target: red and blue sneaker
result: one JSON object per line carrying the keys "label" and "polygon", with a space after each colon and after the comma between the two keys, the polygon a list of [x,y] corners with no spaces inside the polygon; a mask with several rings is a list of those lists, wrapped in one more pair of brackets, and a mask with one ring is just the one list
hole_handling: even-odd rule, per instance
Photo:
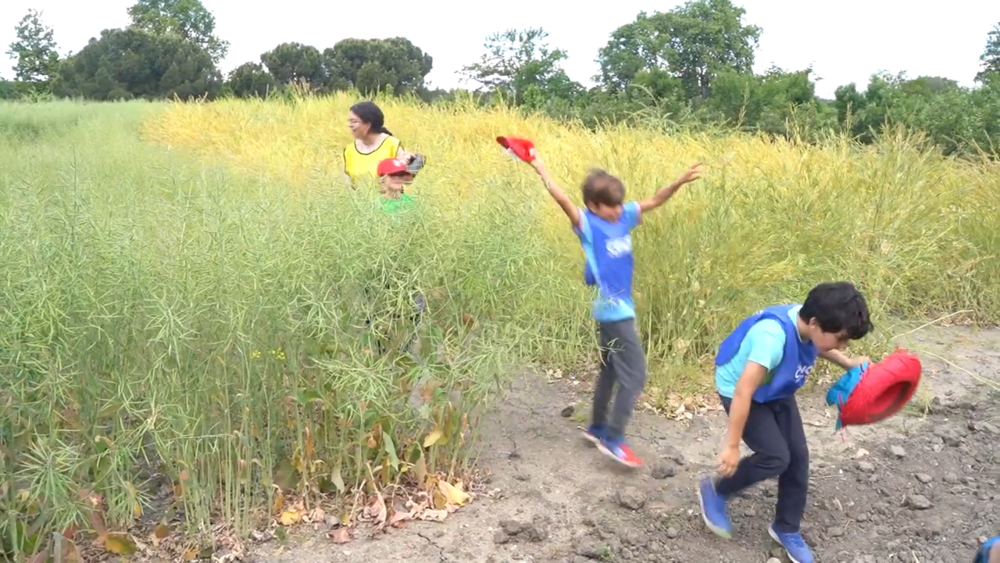
{"label": "red and blue sneaker", "polygon": [[642,466],[642,460],[636,456],[623,440],[613,440],[606,438],[600,440],[597,444],[598,450],[622,464],[634,468]]}
{"label": "red and blue sneaker", "polygon": [[593,444],[598,445],[602,439],[604,439],[606,435],[606,429],[604,426],[596,425],[590,425],[583,433],[584,440],[585,439]]}

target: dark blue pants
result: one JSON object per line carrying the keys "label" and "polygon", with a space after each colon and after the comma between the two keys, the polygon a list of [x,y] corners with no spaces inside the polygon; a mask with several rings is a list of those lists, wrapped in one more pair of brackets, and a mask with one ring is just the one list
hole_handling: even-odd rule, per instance
{"label": "dark blue pants", "polygon": [[[715,490],[724,498],[728,499],[745,489],[764,480],[777,477],[778,485],[776,512],[773,524],[776,533],[798,532],[806,505],[809,476],[809,454],[803,425],[795,396],[764,403],[751,402],[750,410],[744,429],[742,439],[754,453],[742,459],[732,477],[718,479]],[[721,397],[724,408],[729,413],[732,401],[728,398]]]}

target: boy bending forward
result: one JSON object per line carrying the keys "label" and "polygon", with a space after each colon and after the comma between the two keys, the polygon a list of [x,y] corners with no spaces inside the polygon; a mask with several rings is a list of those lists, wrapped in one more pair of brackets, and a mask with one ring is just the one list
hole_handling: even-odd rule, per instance
{"label": "boy bending forward", "polygon": [[[633,259],[630,233],[640,222],[643,214],[664,204],[683,185],[698,179],[700,172],[696,163],[676,181],[646,200],[625,202],[625,189],[621,180],[602,170],[592,171],[585,180],[582,188],[585,208],[578,209],[552,179],[539,157],[531,162],[553,198],[567,215],[586,255],[586,280],[589,285],[596,285],[599,291],[591,311],[599,326],[602,366],[596,387],[593,403],[592,422],[585,434],[586,438],[596,444],[601,452],[630,467],[638,467],[643,463],[625,443],[624,430],[633,412],[635,402],[641,393],[646,379],[646,361],[635,323],[635,308],[632,295]],[[609,422],[608,409],[616,383],[618,387]]]}
{"label": "boy bending forward", "polygon": [[[706,477],[701,480],[698,491],[704,520],[712,531],[725,538],[732,537],[732,527],[727,512],[726,501],[751,485],[770,478],[778,478],[776,515],[769,529],[770,536],[783,546],[793,563],[814,563],[813,553],[800,535],[800,525],[806,504],[809,477],[808,450],[804,429],[794,393],[803,386],[818,355],[848,370],[870,360],[864,357],[850,359],[841,352],[850,341],[861,339],[873,329],[865,299],[851,282],[821,283],[811,290],[803,304],[771,306],[748,317],[722,343],[715,361],[718,393],[729,418],[728,432],[720,459],[719,471],[723,477],[715,481]],[[741,460],[739,446],[742,439],[755,454]]]}

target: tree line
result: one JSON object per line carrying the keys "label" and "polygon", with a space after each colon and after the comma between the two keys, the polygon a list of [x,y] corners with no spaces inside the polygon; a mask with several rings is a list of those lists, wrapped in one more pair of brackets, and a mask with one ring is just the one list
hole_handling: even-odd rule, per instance
{"label": "tree line", "polygon": [[228,52],[228,43],[215,35],[215,18],[199,0],[140,0],[128,9],[130,23],[126,28],[105,30],[76,53],[60,58],[52,29],[43,23],[41,13],[32,10],[19,22],[8,54],[17,60],[14,82],[0,82],[0,98],[36,99],[47,96],[104,100],[283,96],[295,87],[321,94],[352,89],[364,94],[414,95],[432,104],[470,96],[484,105],[499,101],[563,119],[576,119],[590,126],[616,122],[656,124],[664,129],[725,127],[813,141],[832,131],[847,133],[861,142],[872,143],[885,127],[899,125],[922,132],[946,154],[1000,156],[1000,22],[987,36],[975,87],[965,88],[949,78],[878,73],[863,88],[853,83],[838,87],[832,100],[817,98],[811,68],[795,70],[772,68],[759,75],[752,70],[762,29],[744,22],[745,10],[728,0],[692,0],[667,12],[639,13],[635,20],[614,30],[597,56],[600,71],[590,89],[571,79],[561,67],[567,52],[550,45],[544,28],[512,29],[487,36],[481,57],[460,70],[471,89],[430,90],[424,80],[433,68],[433,58],[406,38],[371,40],[347,38],[323,49],[295,42],[283,43],[222,76],[217,65]]}

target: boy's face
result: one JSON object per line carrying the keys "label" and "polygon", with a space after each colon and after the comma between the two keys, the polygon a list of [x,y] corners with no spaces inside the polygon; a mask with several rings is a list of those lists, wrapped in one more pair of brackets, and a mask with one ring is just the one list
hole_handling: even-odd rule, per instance
{"label": "boy's face", "polygon": [[821,353],[837,350],[841,351],[845,350],[850,340],[845,329],[837,333],[828,332],[824,332],[817,322],[815,318],[812,318],[807,325],[808,334],[810,339]]}
{"label": "boy's face", "polygon": [[610,223],[614,223],[618,221],[621,216],[623,209],[623,205],[609,205],[601,203],[588,203],[587,206],[589,210],[602,219]]}
{"label": "boy's face", "polygon": [[381,177],[381,188],[382,194],[389,197],[398,198],[407,184],[411,183],[413,179],[413,175],[406,173],[399,173]]}

